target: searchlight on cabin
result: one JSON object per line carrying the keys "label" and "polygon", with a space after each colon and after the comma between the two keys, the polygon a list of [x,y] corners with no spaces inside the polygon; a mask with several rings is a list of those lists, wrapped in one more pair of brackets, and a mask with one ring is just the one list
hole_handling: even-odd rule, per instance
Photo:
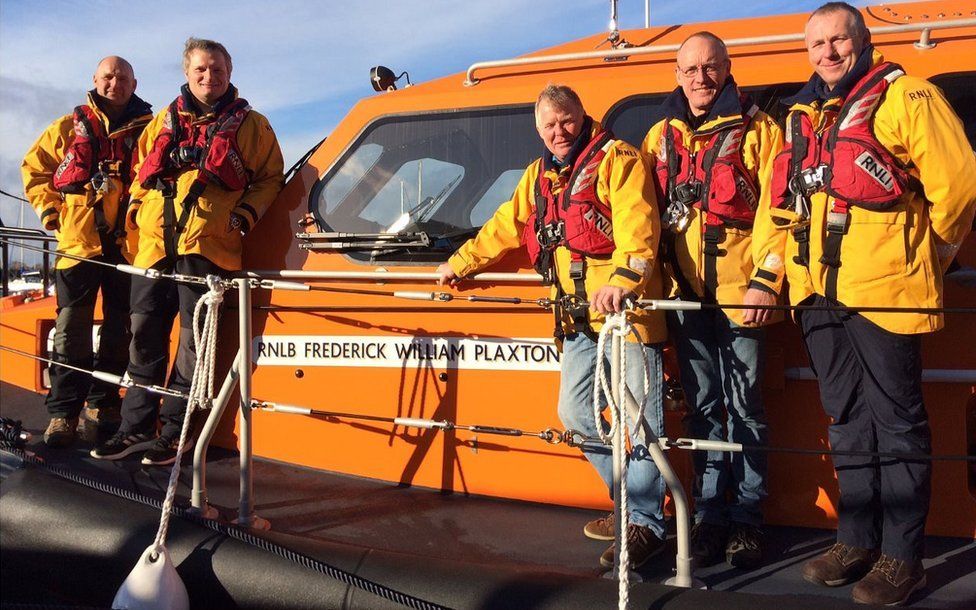
{"label": "searchlight on cabin", "polygon": [[390,69],[381,65],[371,68],[370,73],[370,79],[373,89],[378,92],[385,91],[392,91],[397,89],[396,83],[401,78],[406,77],[407,81],[407,87],[412,86],[407,71],[402,72],[399,76],[395,76],[394,72]]}

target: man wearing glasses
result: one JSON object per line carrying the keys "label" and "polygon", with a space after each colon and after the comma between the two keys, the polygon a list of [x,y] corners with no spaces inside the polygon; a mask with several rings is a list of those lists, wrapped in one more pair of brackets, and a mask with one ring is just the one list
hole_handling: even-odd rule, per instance
{"label": "man wearing glasses", "polygon": [[[739,90],[730,72],[731,62],[725,44],[711,32],[697,32],[684,41],[677,54],[677,88],[663,103],[664,118],[650,129],[642,148],[654,162],[663,227],[662,254],[672,297],[713,303],[775,304],[781,287],[781,258],[761,252],[754,260],[752,249],[752,226],[759,208],[768,207],[768,196],[762,187],[771,171],[772,159],[781,147],[782,133],[776,123]],[[689,406],[688,433],[697,439],[726,440],[752,446],[766,444],[766,418],[760,393],[764,324],[771,321],[768,310],[702,310],[669,312],[668,325],[679,356],[682,386]],[[692,530],[692,555],[699,567],[725,560],[735,567],[753,567],[761,561],[763,549],[761,502],[766,493],[766,466],[764,454],[695,452],[695,523]]]}

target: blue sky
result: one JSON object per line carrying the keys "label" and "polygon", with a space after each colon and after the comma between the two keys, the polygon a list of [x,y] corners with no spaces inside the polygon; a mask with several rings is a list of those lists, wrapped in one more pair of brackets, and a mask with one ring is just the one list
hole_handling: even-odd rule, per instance
{"label": "blue sky", "polygon": [[[19,167],[24,152],[50,122],[82,102],[98,60],[105,55],[120,54],[134,64],[138,81],[137,93],[159,110],[173,99],[184,80],[181,63],[182,44],[189,35],[223,41],[234,58],[233,82],[254,107],[269,117],[281,143],[287,167],[335,126],[358,99],[374,94],[368,82],[368,70],[377,63],[408,71],[415,84],[465,70],[472,62],[511,57],[606,30],[609,19],[609,0],[470,0],[339,1],[287,0],[271,3],[250,0],[198,2],[171,0],[167,2],[92,0],[88,2],[1,0],[0,15],[0,189],[22,195]],[[810,11],[822,0],[731,1],[726,0],[652,0],[652,25],[719,20],[763,14]],[[621,30],[644,26],[644,1],[619,0],[618,19]],[[19,202],[0,196],[0,213],[6,225],[18,224]],[[40,226],[31,209],[24,210],[25,226]]]}

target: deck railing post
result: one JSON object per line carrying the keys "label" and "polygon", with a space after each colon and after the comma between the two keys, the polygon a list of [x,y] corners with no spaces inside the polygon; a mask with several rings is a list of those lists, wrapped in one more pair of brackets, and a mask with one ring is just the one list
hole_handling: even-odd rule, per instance
{"label": "deck railing post", "polygon": [[50,245],[48,241],[42,241],[42,247],[45,251],[42,257],[42,269],[41,273],[42,277],[42,296],[45,297],[49,296],[49,292],[50,282],[49,278],[50,270],[50,253],[49,255]]}
{"label": "deck railing post", "polygon": [[251,361],[252,357],[251,342],[251,283],[247,278],[236,279],[239,295],[239,339],[238,366],[240,399],[239,422],[240,482],[239,512],[237,523],[243,527],[261,529],[268,529],[269,525],[267,521],[259,518],[254,514],[253,501],[252,456],[252,432]]}
{"label": "deck railing post", "polygon": [[226,376],[220,390],[211,407],[210,412],[201,432],[198,442],[195,448],[192,468],[193,476],[193,485],[191,495],[191,510],[200,516],[212,519],[218,516],[217,511],[209,506],[206,488],[206,460],[208,448],[225,409],[236,386],[239,375],[239,353]]}

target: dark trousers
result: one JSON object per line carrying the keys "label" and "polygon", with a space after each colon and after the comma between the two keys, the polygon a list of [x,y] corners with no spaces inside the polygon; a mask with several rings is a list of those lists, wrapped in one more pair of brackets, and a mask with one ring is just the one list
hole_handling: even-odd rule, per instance
{"label": "dark trousers", "polygon": [[[134,277],[131,295],[132,321],[132,340],[129,352],[128,375],[134,382],[149,385],[164,385],[170,353],[170,335],[174,319],[179,313],[180,333],[176,357],[167,386],[171,389],[184,392],[189,390],[196,361],[192,329],[193,312],[198,299],[207,292],[207,286]],[[121,431],[151,433],[155,430],[157,416],[161,424],[160,434],[166,438],[173,439],[179,436],[186,408],[186,400],[179,398],[165,396],[160,407],[160,396],[135,387],[128,390],[123,404]],[[186,255],[173,259],[164,259],[152,267],[163,272],[198,276],[225,275],[226,271],[199,255]]]}
{"label": "dark trousers", "polygon": [[[80,262],[70,268],[55,270],[57,310],[52,360],[87,369],[95,369],[120,375],[125,370],[129,340],[129,302],[130,276],[111,268],[91,263]],[[51,389],[45,403],[50,417],[71,418],[78,417],[86,401],[91,408],[118,408],[121,401],[118,386],[94,380],[88,374],[53,364],[50,368]],[[92,334],[96,299],[100,289],[102,293],[102,324],[100,328],[98,352],[94,354]],[[125,262],[121,256],[93,257],[114,264]]]}
{"label": "dark trousers", "polygon": [[[813,368],[818,378],[822,404],[831,421],[827,430],[832,450],[928,454],[931,450],[929,423],[922,398],[920,340],[919,335],[901,335],[888,332],[859,315],[828,311],[802,311],[799,319]],[[904,560],[921,560],[925,522],[929,508],[931,465],[929,461],[882,458],[833,456],[840,492],[837,542],[864,548],[879,548],[887,555]],[[816,295],[812,305],[838,305],[835,301]]]}

